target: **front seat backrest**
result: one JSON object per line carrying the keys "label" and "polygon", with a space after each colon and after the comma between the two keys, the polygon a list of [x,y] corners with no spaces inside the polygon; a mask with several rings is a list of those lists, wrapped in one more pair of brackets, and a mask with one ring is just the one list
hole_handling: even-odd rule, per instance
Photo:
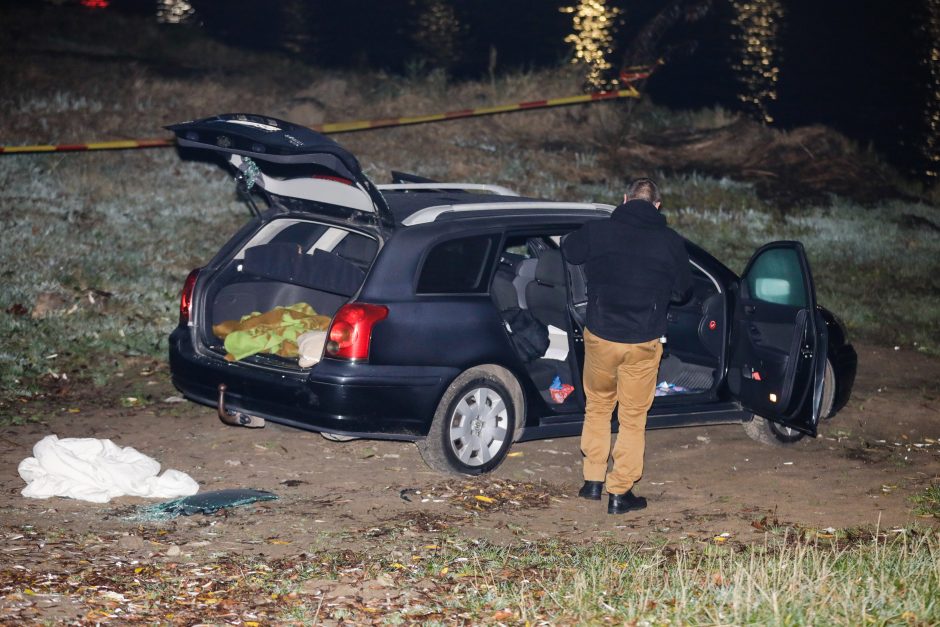
{"label": "front seat backrest", "polygon": [[519,307],[517,294],[512,282],[515,275],[512,269],[504,264],[500,263],[493,280],[491,290],[491,294],[500,312]]}
{"label": "front seat backrest", "polygon": [[535,272],[535,280],[526,286],[526,301],[529,309],[536,319],[547,325],[552,325],[563,330],[568,330],[568,312],[565,265],[560,251],[552,249],[542,251],[538,259]]}

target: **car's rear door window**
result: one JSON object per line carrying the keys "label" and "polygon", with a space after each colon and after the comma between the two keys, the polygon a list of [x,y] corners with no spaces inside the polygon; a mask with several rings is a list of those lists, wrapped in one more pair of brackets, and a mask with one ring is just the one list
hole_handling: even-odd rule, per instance
{"label": "car's rear door window", "polygon": [[487,279],[492,268],[495,251],[499,241],[499,235],[490,234],[452,239],[436,244],[426,257],[419,276],[416,292],[420,294],[463,293],[482,293],[488,291]]}

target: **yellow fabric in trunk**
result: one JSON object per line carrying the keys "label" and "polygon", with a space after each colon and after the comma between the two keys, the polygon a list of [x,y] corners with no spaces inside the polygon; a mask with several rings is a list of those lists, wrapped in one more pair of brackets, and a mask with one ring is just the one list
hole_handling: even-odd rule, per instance
{"label": "yellow fabric in trunk", "polygon": [[326,330],[330,323],[331,317],[317,314],[308,303],[298,303],[284,307],[279,306],[265,313],[254,312],[243,317],[239,320],[224,321],[212,327],[214,334],[224,340],[224,345],[227,352],[225,358],[230,361],[240,360],[259,353],[269,353],[290,358],[299,357],[297,338],[305,332],[315,330]]}

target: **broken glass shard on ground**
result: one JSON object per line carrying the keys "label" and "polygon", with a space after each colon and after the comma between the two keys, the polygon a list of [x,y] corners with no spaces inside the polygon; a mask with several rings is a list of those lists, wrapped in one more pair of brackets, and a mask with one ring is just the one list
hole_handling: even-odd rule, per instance
{"label": "broken glass shard on ground", "polygon": [[161,521],[168,520],[181,516],[188,516],[198,514],[212,514],[220,510],[244,506],[261,501],[275,500],[279,498],[273,493],[261,490],[247,489],[228,489],[202,493],[157,504],[139,507],[127,520],[146,521]]}

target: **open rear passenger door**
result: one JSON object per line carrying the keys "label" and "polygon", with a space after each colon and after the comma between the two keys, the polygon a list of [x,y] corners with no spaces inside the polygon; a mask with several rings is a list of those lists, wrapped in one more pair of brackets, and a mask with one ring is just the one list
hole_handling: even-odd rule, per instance
{"label": "open rear passenger door", "polygon": [[781,241],[762,246],[750,260],[742,277],[736,299],[730,348],[731,356],[728,373],[728,388],[745,408],[758,415],[815,437],[818,424],[826,359],[827,336],[826,325],[817,310],[815,289],[803,246],[799,242]]}

